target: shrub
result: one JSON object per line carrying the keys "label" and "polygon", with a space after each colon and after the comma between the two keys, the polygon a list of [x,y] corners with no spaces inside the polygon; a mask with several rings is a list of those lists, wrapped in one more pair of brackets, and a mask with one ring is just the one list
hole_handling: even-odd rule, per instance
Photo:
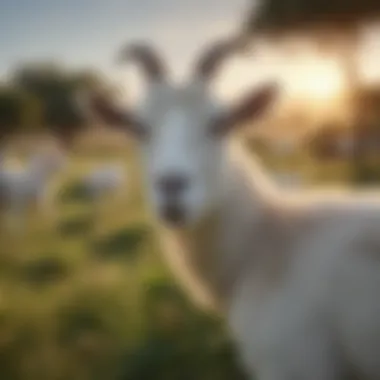
{"label": "shrub", "polygon": [[94,220],[92,216],[88,215],[83,215],[85,216],[81,216],[73,217],[69,218],[60,222],[58,229],[60,234],[66,237],[76,236],[86,234],[92,230],[94,224]]}
{"label": "shrub", "polygon": [[92,251],[96,258],[105,259],[111,259],[124,258],[133,259],[137,257],[139,247],[145,242],[148,237],[148,229],[144,226],[137,226],[133,227],[129,227],[123,228],[105,237],[99,238],[92,243]]}
{"label": "shrub", "polygon": [[52,283],[60,280],[64,278],[68,275],[68,268],[66,264],[58,257],[46,257],[31,261],[24,265],[21,269],[21,273],[22,279],[30,284],[35,285],[44,285]]}

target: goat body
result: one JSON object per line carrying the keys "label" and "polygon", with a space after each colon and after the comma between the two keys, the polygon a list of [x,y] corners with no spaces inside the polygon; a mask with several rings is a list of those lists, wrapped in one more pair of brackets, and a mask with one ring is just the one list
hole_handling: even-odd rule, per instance
{"label": "goat body", "polygon": [[50,200],[47,193],[48,189],[47,183],[51,173],[61,166],[62,162],[55,159],[49,156],[37,154],[31,161],[28,166],[22,169],[15,170],[11,168],[1,168],[0,173],[0,182],[2,207],[8,214],[11,219],[16,218],[15,222],[19,223],[19,218],[23,210],[32,205],[38,207],[43,206],[47,207]]}
{"label": "goat body", "polygon": [[380,299],[377,293],[380,289],[380,197],[344,195],[340,193],[315,195],[298,194],[274,186],[256,161],[249,158],[240,141],[231,136],[233,130],[260,117],[276,96],[277,91],[272,85],[250,92],[232,106],[221,105],[210,92],[209,83],[226,54],[239,45],[236,41],[228,41],[212,47],[198,62],[193,79],[184,86],[177,87],[168,81],[164,62],[152,48],[137,46],[124,50],[122,55],[140,61],[150,83],[145,99],[136,111],[122,110],[97,97],[91,103],[96,115],[113,125],[123,126],[139,141],[145,170],[145,184],[165,247],[163,253],[174,273],[197,303],[225,315],[248,374],[261,380],[339,380],[357,376],[370,380],[380,380]]}
{"label": "goat body", "polygon": [[302,184],[302,178],[299,174],[293,173],[280,172],[278,173],[274,173],[274,178],[277,184],[282,187],[285,188],[293,188],[300,187]]}
{"label": "goat body", "polygon": [[213,308],[227,316],[230,327],[239,346],[244,364],[250,374],[257,374],[259,380],[313,379],[317,380],[340,379],[355,372],[369,379],[378,379],[380,375],[380,300],[378,294],[380,287],[380,241],[378,230],[380,223],[380,201],[369,197],[358,199],[322,196],[306,198],[280,195],[270,189],[258,167],[248,160],[241,148],[235,145],[231,153],[225,187],[225,199],[220,210],[208,220],[194,230],[163,231],[166,258],[174,273],[200,305]]}

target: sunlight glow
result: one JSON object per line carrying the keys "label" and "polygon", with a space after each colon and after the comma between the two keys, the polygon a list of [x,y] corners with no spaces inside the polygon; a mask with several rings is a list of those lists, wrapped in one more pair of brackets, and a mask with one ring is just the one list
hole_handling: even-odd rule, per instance
{"label": "sunlight glow", "polygon": [[328,100],[340,94],[344,88],[344,78],[339,66],[332,61],[324,61],[313,58],[313,59],[304,60],[288,68],[284,74],[284,83],[290,94],[299,97],[304,97],[316,101]]}

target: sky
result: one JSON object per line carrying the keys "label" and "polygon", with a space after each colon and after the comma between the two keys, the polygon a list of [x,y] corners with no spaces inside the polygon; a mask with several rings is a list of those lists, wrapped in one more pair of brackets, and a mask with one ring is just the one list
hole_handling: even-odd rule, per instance
{"label": "sky", "polygon": [[0,75],[6,75],[15,64],[26,61],[53,59],[63,60],[67,65],[78,67],[91,66],[97,67],[115,75],[117,69],[113,63],[114,54],[125,42],[137,39],[149,39],[162,51],[175,73],[185,73],[200,46],[216,38],[226,35],[237,29],[248,8],[249,0],[76,0],[1,0],[0,5]]}
{"label": "sky", "polygon": [[[139,83],[138,68],[134,71],[117,66],[114,62],[115,54],[127,41],[148,40],[161,52],[172,71],[173,77],[191,74],[191,66],[202,48],[216,40],[239,31],[242,23],[252,6],[252,0],[0,0],[0,78],[5,77],[19,63],[57,59],[70,67],[79,68],[89,67],[102,70],[129,93],[138,93]],[[245,89],[271,75],[276,60],[263,64],[256,59],[250,60],[234,59],[221,76],[220,87],[216,86],[222,96],[233,97]]]}
{"label": "sky", "polygon": [[[5,77],[15,65],[24,62],[56,59],[64,62],[68,67],[81,68],[87,67],[100,69],[122,86],[138,86],[133,82],[136,76],[128,76],[123,69],[114,64],[115,54],[124,43],[138,39],[148,39],[161,51],[176,76],[188,73],[197,53],[205,44],[238,31],[240,26],[252,4],[252,0],[0,0],[0,77]],[[269,53],[264,61],[257,57],[234,66],[224,72],[221,89],[226,94],[235,92],[269,77],[279,68],[288,79],[288,83],[300,89],[313,88],[320,92],[325,90],[317,83],[328,80],[333,84],[336,70],[332,65],[329,73],[326,68],[313,66],[300,77],[299,67],[294,67],[289,71],[284,71],[284,62]],[[366,73],[380,73],[380,40],[376,37],[365,50]],[[322,76],[318,80],[317,71]]]}

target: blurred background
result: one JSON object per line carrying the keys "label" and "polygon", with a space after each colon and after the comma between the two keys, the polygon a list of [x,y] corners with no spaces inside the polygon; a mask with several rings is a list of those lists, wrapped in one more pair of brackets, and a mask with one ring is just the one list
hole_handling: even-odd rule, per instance
{"label": "blurred background", "polygon": [[113,62],[115,51],[128,40],[146,39],[155,44],[167,58],[175,77],[182,78],[189,72],[193,60],[202,47],[216,39],[238,33],[247,40],[246,56],[231,60],[215,83],[215,92],[229,102],[262,81],[275,78],[285,89],[277,109],[244,135],[249,150],[260,157],[272,177],[284,188],[327,186],[356,188],[376,186],[380,181],[380,46],[378,21],[380,2],[367,0],[262,0],[181,0],[2,0],[0,7],[0,378],[6,380],[99,380],[188,379],[207,380],[242,379],[233,346],[221,321],[194,308],[173,281],[160,257],[158,244],[149,223],[149,212],[145,206],[135,145],[122,133],[84,119],[72,100],[77,89],[93,89],[132,104],[139,96],[142,83],[133,68],[120,70]]}

